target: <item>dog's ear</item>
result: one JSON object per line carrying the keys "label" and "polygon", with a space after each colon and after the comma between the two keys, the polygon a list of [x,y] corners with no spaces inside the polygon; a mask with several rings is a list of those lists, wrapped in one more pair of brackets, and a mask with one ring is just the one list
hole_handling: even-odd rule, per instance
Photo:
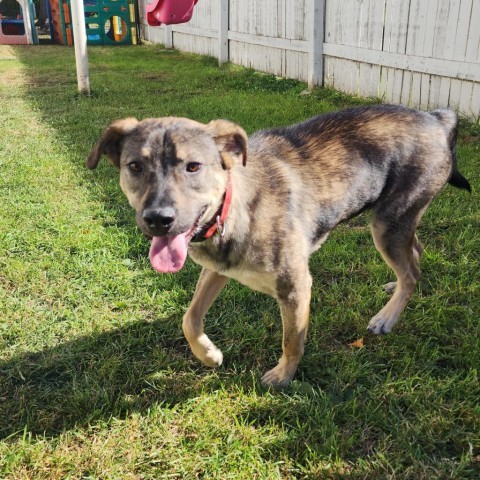
{"label": "dog's ear", "polygon": [[225,120],[213,120],[207,124],[207,131],[213,138],[216,143],[222,159],[222,164],[225,169],[229,169],[233,167],[236,162],[241,161],[244,167],[246,166],[247,156],[247,150],[248,138],[246,132],[238,125],[232,122]]}
{"label": "dog's ear", "polygon": [[120,156],[122,148],[122,142],[126,135],[131,132],[137,127],[139,122],[134,118],[125,118],[127,119],[116,120],[105,129],[100,138],[88,157],[86,163],[87,168],[91,169],[95,169],[99,162],[102,155],[104,154],[110,159],[111,163],[118,168],[120,163]]}

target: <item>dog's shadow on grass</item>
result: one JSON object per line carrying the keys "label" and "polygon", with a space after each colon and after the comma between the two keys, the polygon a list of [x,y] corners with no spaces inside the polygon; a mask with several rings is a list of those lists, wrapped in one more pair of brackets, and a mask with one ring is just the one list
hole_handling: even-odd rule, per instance
{"label": "dog's shadow on grass", "polygon": [[[257,310],[268,310],[271,316],[277,308],[273,300],[245,290],[245,311],[238,305],[234,313],[228,312],[236,287],[220,298],[218,307],[213,308],[207,321],[207,331],[225,353],[225,364],[216,370],[205,367],[193,356],[181,328],[181,317],[177,315],[153,320],[133,321],[122,326],[76,338],[70,341],[35,352],[25,352],[0,362],[0,439],[21,437],[24,432],[54,437],[66,431],[87,427],[112,418],[125,418],[134,413],[146,414],[153,405],[175,406],[204,393],[233,389],[240,384],[245,391],[252,389],[266,391],[260,384],[259,379],[264,369],[274,364],[280,348],[281,334],[276,323],[260,329],[260,334],[269,337],[279,348],[263,349],[251,356],[252,342],[258,341],[259,327],[253,322],[231,320],[241,311],[249,321],[249,315],[257,316]],[[246,338],[238,339],[238,328]]]}
{"label": "dog's shadow on grass", "polygon": [[[240,384],[242,392],[254,391],[263,394],[268,390],[260,384],[259,378],[264,369],[275,364],[276,349],[268,348],[249,356],[247,343],[239,342],[234,330],[222,333],[222,321],[209,323],[209,329],[224,351],[227,365],[214,370],[205,367],[194,358],[180,328],[181,320],[178,316],[150,321],[133,322],[122,327],[86,336],[37,352],[27,352],[0,363],[0,440],[21,438],[26,432],[51,438],[71,430],[85,428],[114,418],[123,419],[134,413],[146,414],[152,406],[161,404],[170,407],[183,403],[202,394],[225,389],[235,391]],[[260,410],[255,409],[243,412],[241,416],[259,423],[275,414],[277,409],[292,402],[290,395],[304,397],[305,384],[309,394],[311,389],[327,387],[328,377],[324,375],[322,379],[308,384],[297,379],[287,390],[272,390]],[[250,342],[256,331],[254,326],[243,325]],[[281,332],[276,330],[268,335],[280,344]],[[331,392],[327,392],[328,405],[332,400]],[[258,303],[268,303],[269,299],[257,299]],[[307,356],[307,362],[314,362],[318,360]]]}

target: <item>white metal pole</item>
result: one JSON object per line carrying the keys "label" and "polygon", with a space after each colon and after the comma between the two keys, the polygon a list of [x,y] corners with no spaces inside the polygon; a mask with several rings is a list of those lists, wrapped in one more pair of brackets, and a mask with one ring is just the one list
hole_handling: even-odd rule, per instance
{"label": "white metal pole", "polygon": [[71,9],[76,63],[78,88],[81,93],[90,94],[89,69],[88,61],[86,29],[85,20],[84,5],[83,0],[71,0]]}

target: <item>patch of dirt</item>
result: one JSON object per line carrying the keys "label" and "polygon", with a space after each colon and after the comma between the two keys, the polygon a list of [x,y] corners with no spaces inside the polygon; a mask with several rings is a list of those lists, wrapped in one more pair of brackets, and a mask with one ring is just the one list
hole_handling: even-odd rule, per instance
{"label": "patch of dirt", "polygon": [[0,60],[15,60],[16,58],[13,51],[10,46],[6,45],[0,45]]}
{"label": "patch of dirt", "polygon": [[163,80],[169,77],[168,73],[164,72],[151,72],[147,73],[143,73],[138,75],[138,77],[144,80],[155,81]]}
{"label": "patch of dirt", "polygon": [[479,142],[480,140],[480,134],[479,136],[475,135],[460,135],[460,140],[465,143],[472,143]]}
{"label": "patch of dirt", "polygon": [[27,81],[28,86],[33,87],[49,86],[53,86],[65,84],[71,84],[75,83],[75,76],[67,74],[62,74],[60,75],[51,75],[49,76],[45,75],[39,76],[35,78],[28,78]]}

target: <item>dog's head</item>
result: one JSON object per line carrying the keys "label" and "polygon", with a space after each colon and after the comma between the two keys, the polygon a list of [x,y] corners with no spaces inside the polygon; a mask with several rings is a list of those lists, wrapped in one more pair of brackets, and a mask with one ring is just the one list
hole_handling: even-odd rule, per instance
{"label": "dog's head", "polygon": [[189,240],[212,220],[221,205],[226,187],[228,171],[238,163],[246,164],[247,146],[247,135],[240,126],[225,120],[215,120],[205,125],[191,120],[182,118],[167,117],[140,121],[130,118],[116,121],[106,128],[87,159],[87,168],[94,169],[104,153],[120,171],[120,185],[130,204],[136,211],[137,224],[146,235],[153,238],[149,257],[153,267],[160,272],[174,272],[179,270],[185,262]]}

